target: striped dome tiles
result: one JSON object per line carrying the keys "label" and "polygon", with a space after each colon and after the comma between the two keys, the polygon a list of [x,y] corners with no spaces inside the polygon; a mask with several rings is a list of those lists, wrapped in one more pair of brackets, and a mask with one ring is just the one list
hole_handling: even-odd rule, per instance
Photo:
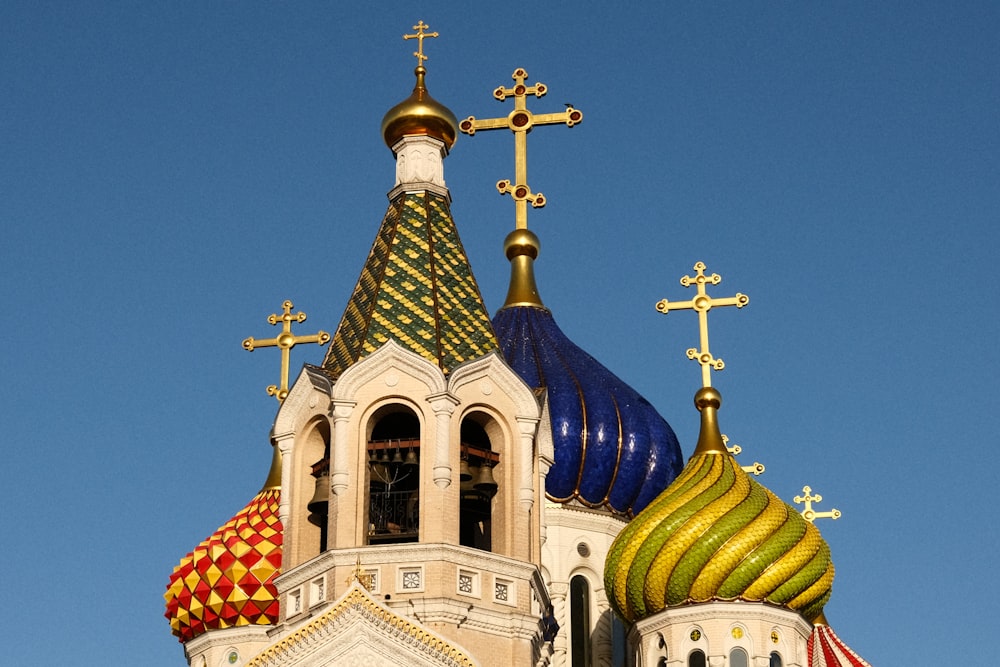
{"label": "striped dome tiles", "polygon": [[818,616],[830,595],[834,571],[828,546],[816,528],[769,490],[749,477],[722,445],[713,413],[709,427],[715,432],[706,437],[705,415],[703,410],[702,435],[695,453],[676,480],[622,531],[612,545],[605,567],[605,586],[613,605],[630,623],[670,607],[715,600],[767,601],[800,612],[808,621]]}

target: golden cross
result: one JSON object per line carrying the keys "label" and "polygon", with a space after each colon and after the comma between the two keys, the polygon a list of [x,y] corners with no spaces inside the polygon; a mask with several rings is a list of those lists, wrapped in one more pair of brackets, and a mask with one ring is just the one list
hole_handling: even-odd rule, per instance
{"label": "golden cross", "polygon": [[793,500],[797,504],[805,503],[805,508],[801,513],[804,518],[811,523],[817,518],[830,518],[834,520],[839,519],[842,515],[841,511],[835,508],[829,511],[821,512],[817,512],[812,509],[812,502],[822,502],[822,496],[818,494],[814,495],[811,494],[811,487],[803,486],[803,496],[795,496]]}
{"label": "golden cross", "polygon": [[403,40],[418,39],[418,50],[413,54],[417,59],[418,66],[422,66],[422,61],[429,59],[423,53],[423,40],[428,37],[435,38],[439,37],[439,32],[427,33],[423,32],[429,27],[421,20],[412,28],[418,32],[412,35],[403,35]]}
{"label": "golden cross", "polygon": [[280,321],[283,325],[283,331],[276,338],[256,340],[252,337],[246,338],[242,344],[246,350],[251,351],[258,347],[264,347],[277,346],[281,351],[281,375],[280,386],[273,385],[267,386],[267,393],[276,397],[280,403],[288,396],[288,380],[290,349],[299,343],[317,343],[324,346],[330,339],[330,335],[322,330],[313,335],[301,336],[296,336],[291,333],[291,325],[293,321],[300,323],[306,321],[307,315],[301,311],[293,315],[291,311],[293,304],[290,300],[284,300],[283,305],[283,314],[271,314],[267,320],[271,325],[275,325]]}
{"label": "golden cross", "polygon": [[709,283],[716,285],[722,281],[719,274],[704,275],[705,264],[699,261],[693,266],[697,273],[695,277],[685,276],[679,279],[684,288],[696,284],[698,293],[691,301],[673,302],[663,299],[656,304],[656,310],[664,314],[672,310],[691,309],[698,311],[701,349],[689,348],[686,353],[688,358],[698,361],[702,368],[703,387],[711,387],[710,369],[721,370],[725,367],[723,360],[714,358],[709,349],[707,312],[716,306],[734,306],[741,308],[749,303],[749,296],[739,293],[732,297],[714,299],[707,295],[705,285]]}
{"label": "golden cross", "polygon": [[517,68],[512,75],[516,85],[511,88],[497,87],[492,94],[498,101],[504,101],[509,95],[514,98],[514,109],[507,117],[487,119],[477,119],[471,116],[461,121],[459,127],[462,132],[472,136],[478,130],[487,130],[507,128],[514,132],[515,142],[515,180],[513,186],[509,180],[498,181],[497,188],[501,195],[511,194],[515,202],[515,219],[516,229],[527,229],[527,205],[529,201],[534,209],[545,205],[546,200],[542,193],[532,193],[527,183],[527,149],[526,136],[535,125],[562,123],[570,127],[582,122],[583,113],[570,105],[562,112],[536,115],[526,108],[526,98],[529,94],[539,98],[546,94],[547,86],[541,82],[531,86],[524,85],[528,74],[523,68]]}
{"label": "golden cross", "polygon": [[[764,465],[758,462],[754,462],[752,465],[746,466],[741,466],[741,468],[744,472],[758,476],[762,474],[766,469]],[[727,435],[723,434],[721,436],[723,443],[729,452],[734,458],[741,453],[742,449],[740,445],[734,444],[731,446],[728,445],[729,439]]]}

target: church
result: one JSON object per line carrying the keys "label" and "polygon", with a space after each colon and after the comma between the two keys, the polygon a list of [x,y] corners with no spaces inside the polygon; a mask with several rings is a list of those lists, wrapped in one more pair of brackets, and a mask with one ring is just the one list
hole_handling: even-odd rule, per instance
{"label": "church", "polygon": [[[274,457],[261,490],[227,522],[182,558],[166,584],[166,616],[191,667],[254,666],[408,665],[602,667],[808,667],[869,666],[831,628],[822,611],[831,594],[834,571],[830,550],[812,521],[828,513],[813,511],[807,487],[800,512],[754,479],[761,467],[739,465],[720,431],[721,394],[711,385],[711,374],[723,364],[710,353],[706,319],[711,307],[746,306],[746,295],[718,298],[706,291],[722,280],[699,262],[681,284],[698,292],[690,301],[660,301],[658,311],[696,310],[701,334],[700,346],[687,352],[702,368],[702,387],[692,384],[701,431],[687,458],[670,426],[649,402],[566,336],[542,301],[533,271],[541,243],[528,228],[528,211],[546,203],[527,183],[526,136],[537,125],[575,126],[585,115],[571,105],[550,114],[527,109],[547,91],[516,68],[510,85],[492,93],[511,110],[503,118],[458,118],[428,93],[424,39],[438,36],[420,21],[405,38],[416,42],[415,88],[382,121],[383,138],[395,157],[394,181],[371,249],[334,333],[293,330],[306,318],[289,300],[268,321],[281,329],[273,339],[243,341],[246,350],[276,346],[282,353],[281,383],[268,389],[279,401],[269,438]],[[503,246],[511,267],[506,302],[490,317],[463,248],[445,180],[445,160],[461,133],[465,150],[474,150],[477,131],[511,131],[515,141],[515,175],[496,184],[514,203],[515,223]],[[288,351],[296,345],[326,345],[321,362],[290,375]]]}

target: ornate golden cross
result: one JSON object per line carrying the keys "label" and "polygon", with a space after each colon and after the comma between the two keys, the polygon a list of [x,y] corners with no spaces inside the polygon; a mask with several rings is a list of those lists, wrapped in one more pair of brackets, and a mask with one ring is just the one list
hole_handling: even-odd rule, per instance
{"label": "ornate golden cross", "polygon": [[[762,474],[766,469],[764,465],[758,462],[754,462],[752,465],[746,466],[741,466],[741,468],[744,472],[758,476]],[[740,445],[734,444],[731,446],[728,445],[729,439],[727,435],[722,434],[721,437],[724,444],[729,452],[734,458],[741,453],[742,449]]]}
{"label": "ornate golden cross", "polygon": [[812,502],[822,502],[822,496],[818,494],[814,495],[811,494],[811,487],[803,486],[803,496],[795,496],[793,500],[797,504],[805,504],[805,509],[800,513],[807,521],[812,522],[817,518],[830,518],[834,520],[839,519],[842,515],[841,511],[835,508],[829,511],[822,512],[818,512],[812,509]]}
{"label": "ornate golden cross", "polygon": [[527,229],[527,205],[529,201],[534,208],[544,207],[546,200],[542,193],[533,193],[527,183],[527,149],[526,136],[535,125],[562,123],[570,127],[582,122],[583,113],[569,105],[563,112],[535,115],[526,108],[526,98],[529,94],[539,98],[546,94],[547,86],[541,82],[531,86],[524,85],[528,74],[523,68],[517,68],[512,75],[516,85],[511,88],[497,87],[492,94],[498,101],[504,101],[509,95],[514,98],[514,110],[504,118],[480,119],[471,116],[461,121],[459,127],[462,132],[472,136],[478,130],[487,130],[507,128],[514,132],[515,142],[515,181],[513,186],[509,180],[498,181],[497,188],[501,195],[511,194],[515,202],[515,219],[516,229]]}
{"label": "ornate golden cross", "polygon": [[438,32],[427,33],[423,32],[429,27],[421,20],[412,28],[418,32],[412,35],[403,35],[403,40],[418,39],[418,50],[413,54],[417,59],[418,66],[422,66],[422,62],[428,58],[423,53],[423,40],[426,38],[436,38],[440,36]]}
{"label": "ornate golden cross", "polygon": [[301,336],[296,336],[291,333],[291,325],[293,321],[301,323],[305,321],[307,317],[303,311],[292,315],[293,302],[286,299],[283,303],[283,315],[271,314],[267,320],[269,324],[275,325],[280,321],[283,325],[283,331],[276,338],[256,340],[252,337],[246,338],[242,344],[246,350],[252,351],[258,347],[264,347],[277,346],[281,351],[281,375],[280,386],[273,385],[267,386],[267,393],[276,397],[280,403],[288,396],[288,380],[290,349],[299,343],[317,343],[324,346],[330,339],[330,335],[322,330],[313,335]]}
{"label": "ornate golden cross", "polygon": [[688,358],[698,361],[702,368],[703,387],[711,387],[710,369],[721,370],[725,367],[723,360],[714,358],[709,349],[707,312],[717,306],[734,306],[741,308],[749,303],[749,297],[739,292],[734,297],[718,298],[709,297],[706,292],[706,283],[717,285],[722,281],[719,274],[704,275],[705,264],[699,261],[693,266],[697,273],[695,277],[685,276],[679,279],[684,288],[696,284],[698,293],[691,301],[673,302],[663,299],[656,304],[656,310],[664,314],[672,310],[691,309],[698,311],[701,349],[690,348],[686,351]]}

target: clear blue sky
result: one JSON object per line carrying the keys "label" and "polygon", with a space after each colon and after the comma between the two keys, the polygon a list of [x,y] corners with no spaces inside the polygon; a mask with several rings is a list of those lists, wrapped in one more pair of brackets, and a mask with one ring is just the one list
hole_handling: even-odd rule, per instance
{"label": "clear blue sky", "polygon": [[[9,665],[181,665],[183,654],[162,614],[166,579],[179,558],[244,505],[262,483],[269,461],[268,432],[277,404],[263,389],[277,378],[277,352],[241,350],[242,338],[272,334],[265,320],[287,297],[310,316],[303,330],[335,329],[385,209],[395,167],[378,131],[381,116],[412,89],[413,45],[400,39],[421,18],[442,36],[427,43],[429,88],[460,117],[506,115],[490,94],[520,65],[551,91],[529,108],[551,112],[570,102],[586,114],[581,126],[540,128],[529,137],[529,184],[550,202],[528,220],[544,244],[537,268],[542,296],[567,334],[649,398],[674,426],[688,455],[696,439],[698,368],[683,353],[698,340],[694,314],[656,314],[656,300],[689,298],[677,281],[700,259],[725,278],[715,294],[748,293],[751,306],[712,313],[712,349],[728,366],[714,381],[723,394],[722,429],[768,470],[761,480],[788,501],[807,483],[845,516],[820,524],[838,569],[828,616],[842,637],[877,667],[937,665],[941,647],[953,664],[983,665],[999,610],[994,445],[998,419],[997,267],[1000,207],[1000,6],[993,2],[553,3],[482,10],[475,3],[133,2],[8,2],[0,7],[0,292],[7,322],[1,348],[0,433],[8,515],[2,540],[6,575],[0,614]],[[508,279],[501,241],[514,222],[511,201],[496,194],[494,182],[513,176],[512,139],[500,132],[460,138],[445,166],[458,226],[490,310],[500,307]],[[295,349],[295,365],[323,358],[315,347]]]}

